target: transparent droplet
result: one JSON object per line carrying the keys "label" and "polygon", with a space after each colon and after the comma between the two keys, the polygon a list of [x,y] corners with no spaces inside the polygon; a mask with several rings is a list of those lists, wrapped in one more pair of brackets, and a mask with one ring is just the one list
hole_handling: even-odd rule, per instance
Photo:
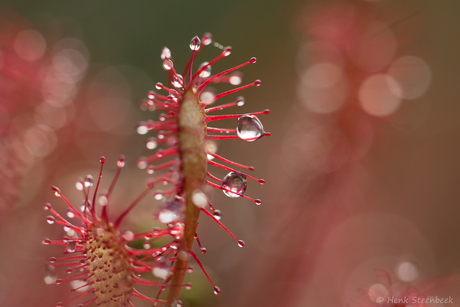
{"label": "transparent droplet", "polygon": [[200,49],[201,41],[198,36],[195,36],[191,41],[189,46],[192,51],[196,51]]}
{"label": "transparent droplet", "polygon": [[193,267],[188,267],[186,271],[188,273],[192,273],[193,271]]}
{"label": "transparent droplet", "polygon": [[216,286],[214,288],[214,294],[219,295],[221,292],[220,288]]}
{"label": "transparent droplet", "polygon": [[245,175],[239,173],[233,172],[231,172],[225,176],[222,182],[222,188],[224,188],[223,193],[227,196],[231,198],[237,198],[241,196],[246,191],[247,185],[247,180]]}
{"label": "transparent droplet", "polygon": [[149,174],[153,174],[155,171],[155,167],[152,165],[147,168],[147,173]]}
{"label": "transparent droplet", "polygon": [[164,203],[158,215],[158,220],[162,223],[170,223],[177,220],[182,217],[185,207],[183,198],[177,197],[173,200],[169,200]]}
{"label": "transparent droplet", "polygon": [[192,201],[197,207],[202,208],[206,206],[207,204],[207,197],[204,192],[198,189],[192,192]]}
{"label": "transparent droplet", "polygon": [[146,249],[150,249],[151,248],[151,244],[147,242],[143,244],[143,248]]}
{"label": "transparent droplet", "polygon": [[236,99],[237,105],[238,106],[243,106],[245,103],[244,97],[240,96]]}
{"label": "transparent droplet", "polygon": [[120,168],[124,167],[125,163],[125,157],[123,156],[121,156],[117,162],[117,167]]}
{"label": "transparent droplet", "polygon": [[233,85],[237,85],[241,84],[242,80],[242,76],[240,75],[231,75],[229,79],[229,83]]}
{"label": "transparent droplet", "polygon": [[120,278],[117,282],[117,284],[118,288],[125,292],[129,292],[132,291],[133,286],[133,282],[132,277],[128,275],[124,275],[124,276]]}
{"label": "transparent droplet", "polygon": [[217,220],[221,220],[222,216],[222,214],[220,210],[216,209],[215,209],[213,213],[213,215],[216,219]]}
{"label": "transparent droplet", "polygon": [[83,181],[77,181],[76,184],[77,191],[78,190],[82,191],[84,187],[84,185]]}
{"label": "transparent droplet", "polygon": [[100,195],[98,199],[98,201],[99,205],[104,206],[106,206],[108,204],[108,200],[107,195],[103,194],[104,195]]}
{"label": "transparent droplet", "polygon": [[125,241],[132,241],[134,238],[134,232],[129,230],[128,230],[124,232],[122,236]]}
{"label": "transparent droplet", "polygon": [[207,251],[208,250],[204,247],[201,247],[200,249],[202,254],[205,254]]}
{"label": "transparent droplet", "polygon": [[43,245],[49,245],[51,242],[52,241],[48,238],[45,238],[42,242]]}
{"label": "transparent droplet", "polygon": [[87,175],[84,180],[84,183],[85,187],[89,187],[93,185],[94,181],[93,177],[91,175]]}
{"label": "transparent droplet", "polygon": [[225,56],[229,56],[231,54],[232,48],[228,46],[227,48],[226,46],[223,52],[224,57]]}
{"label": "transparent droplet", "polygon": [[76,251],[76,242],[74,241],[69,241],[71,242],[67,242],[66,247],[66,251],[72,253]]}
{"label": "transparent droplet", "polygon": [[52,208],[51,204],[47,203],[46,205],[45,203],[44,209],[46,210],[50,210]]}
{"label": "transparent droplet", "polygon": [[239,240],[238,242],[238,246],[240,247],[244,247],[245,246],[245,242],[243,240]]}
{"label": "transparent droplet", "polygon": [[256,116],[252,115],[243,115],[238,118],[237,133],[238,137],[246,141],[251,142],[256,140],[264,135],[264,132],[262,124]]}
{"label": "transparent droplet", "polygon": [[174,76],[174,81],[173,79],[172,85],[176,88],[180,89],[183,88],[183,77],[179,74],[175,75]]}
{"label": "transparent droplet", "polygon": [[162,50],[161,55],[161,59],[163,60],[170,59],[171,57],[171,52],[169,48],[165,47]]}
{"label": "transparent droplet", "polygon": [[152,273],[155,277],[163,279],[169,278],[168,277],[171,271],[171,268],[168,268],[165,264],[164,262],[156,262],[155,265],[152,270]]}
{"label": "transparent droplet", "polygon": [[137,126],[137,130],[136,130],[139,135],[145,135],[148,131],[148,130],[147,126],[143,123],[142,123]]}
{"label": "transparent droplet", "polygon": [[53,265],[47,264],[46,266],[45,264],[44,281],[47,285],[55,284],[57,277],[56,273],[55,268]]}
{"label": "transparent droplet", "polygon": [[[217,144],[216,142],[212,140],[208,140],[206,143],[206,150],[212,153],[216,153],[218,148]],[[215,157],[207,153],[207,159],[209,160],[213,160],[214,158]]]}
{"label": "transparent droplet", "polygon": [[[210,76],[211,74],[211,66],[207,66],[207,68],[202,71],[199,76],[202,78],[205,78]],[[200,69],[209,64],[208,62],[204,62],[199,66],[199,70]]]}
{"label": "transparent droplet", "polygon": [[192,284],[190,283],[186,283],[185,286],[186,291],[187,290],[191,290],[192,286]]}
{"label": "transparent droplet", "polygon": [[171,70],[174,66],[173,62],[169,59],[167,59],[163,61],[163,68],[168,71],[169,70]]}
{"label": "transparent droplet", "polygon": [[211,44],[212,40],[212,34],[208,32],[204,34],[203,35],[202,40],[202,44],[206,46],[210,44]]}
{"label": "transparent droplet", "polygon": [[146,168],[148,163],[147,162],[147,158],[145,157],[140,157],[137,162],[137,167],[140,169],[144,169]]}
{"label": "transparent droplet", "polygon": [[72,218],[76,217],[75,216],[75,214],[73,210],[69,209],[67,211],[67,217]]}
{"label": "transparent droplet", "polygon": [[52,190],[54,191],[56,197],[60,197],[61,196],[61,192],[60,189],[54,186],[52,186]]}
{"label": "transparent droplet", "polygon": [[46,219],[48,224],[54,224],[55,222],[55,218],[52,216],[48,216]]}

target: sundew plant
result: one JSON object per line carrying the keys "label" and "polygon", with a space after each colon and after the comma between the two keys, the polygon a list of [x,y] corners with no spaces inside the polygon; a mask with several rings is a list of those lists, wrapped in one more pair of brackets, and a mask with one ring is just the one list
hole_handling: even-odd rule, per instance
{"label": "sundew plant", "polygon": [[[239,86],[242,75],[233,72],[242,67],[256,62],[255,57],[242,64],[215,74],[210,73],[214,64],[231,54],[231,47],[225,47],[213,42],[210,34],[205,34],[202,38],[194,37],[189,44],[192,54],[181,75],[176,69],[169,49],[165,47],[161,53],[162,64],[168,75],[168,84],[157,83],[155,87],[160,92],[150,92],[146,101],[142,102],[141,109],[162,112],[157,120],[149,120],[138,125],[137,130],[139,134],[157,132],[156,137],[149,137],[145,144],[147,148],[156,151],[151,155],[139,158],[138,167],[153,175],[147,182],[145,188],[133,202],[114,220],[110,220],[108,213],[114,189],[121,170],[125,163],[124,156],[117,163],[118,169],[109,188],[101,193],[100,184],[105,157],[100,157],[101,167],[97,181],[89,175],[77,182],[77,189],[82,191],[84,202],[79,208],[67,200],[59,188],[53,187],[54,194],[68,205],[67,217],[62,216],[48,203],[44,208],[52,213],[47,218],[47,223],[62,225],[67,235],[59,240],[45,239],[43,243],[61,246],[65,248],[63,257],[51,257],[46,267],[45,282],[49,284],[70,283],[75,296],[70,301],[57,303],[57,307],[71,305],[88,306],[93,303],[97,306],[134,306],[132,298],[138,298],[159,306],[181,306],[179,298],[182,289],[191,289],[191,283],[184,283],[184,275],[190,270],[189,261],[192,257],[201,268],[211,284],[210,290],[217,294],[221,291],[211,280],[191,248],[196,240],[203,254],[206,250],[201,247],[197,231],[198,221],[201,213],[212,219],[236,240],[238,246],[243,247],[245,243],[234,236],[220,221],[221,214],[209,201],[207,186],[221,190],[230,198],[245,198],[260,206],[261,201],[245,195],[248,178],[264,185],[264,181],[247,174],[253,167],[237,163],[216,154],[216,140],[239,139],[250,142],[270,134],[265,131],[257,116],[270,113],[268,110],[252,113],[224,115],[209,115],[213,112],[245,104],[243,97],[216,106],[215,101],[247,88],[260,85],[260,80],[217,94],[205,89],[212,83],[228,83]],[[161,229],[152,227],[150,231],[139,233],[121,230],[120,225],[125,217],[145,196],[162,200],[161,206],[145,213],[154,213],[155,219],[165,226]],[[209,62],[204,62],[194,71],[195,59],[204,47],[211,44],[220,49],[221,53]],[[145,285],[158,288],[157,297],[148,297],[135,289],[136,285]],[[210,126],[212,122],[234,118],[235,126],[231,128],[218,128]],[[208,166],[224,169],[230,173],[221,179],[212,174]],[[70,276],[66,278],[58,278],[55,267],[64,267]],[[158,185],[165,185],[170,188],[162,192],[150,193]],[[143,240],[143,248],[132,247],[128,243],[137,240]],[[157,244],[160,240],[165,243],[161,246]]]}

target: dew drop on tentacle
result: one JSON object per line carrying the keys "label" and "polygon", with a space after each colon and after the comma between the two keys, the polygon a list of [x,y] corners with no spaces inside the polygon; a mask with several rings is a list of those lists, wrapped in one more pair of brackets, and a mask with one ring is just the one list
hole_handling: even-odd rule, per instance
{"label": "dew drop on tentacle", "polygon": [[211,44],[212,40],[212,34],[207,32],[203,35],[202,40],[203,45],[207,46],[207,45]]}
{"label": "dew drop on tentacle", "polygon": [[176,75],[174,75],[174,79],[172,83],[172,84],[175,88],[182,89],[183,87],[183,79],[182,75],[178,74]]}
{"label": "dew drop on tentacle", "polygon": [[192,51],[196,51],[200,49],[201,41],[198,36],[195,36],[191,41],[189,46]]}
{"label": "dew drop on tentacle", "polygon": [[162,56],[160,56],[162,60],[170,59],[171,57],[171,52],[169,48],[165,47],[162,50],[161,55]]}
{"label": "dew drop on tentacle", "polygon": [[139,125],[138,125],[136,130],[139,135],[145,135],[148,131],[148,129],[145,123],[141,122],[143,123],[139,123]]}
{"label": "dew drop on tentacle", "polygon": [[72,209],[68,209],[67,212],[67,217],[70,218],[74,218],[75,216],[75,214],[73,210]]}
{"label": "dew drop on tentacle", "polygon": [[214,288],[214,294],[219,295],[221,292],[220,288],[216,286]]}
{"label": "dew drop on tentacle", "polygon": [[56,197],[60,197],[61,196],[61,192],[60,189],[55,186],[52,186],[52,190],[54,191]]}
{"label": "dew drop on tentacle", "polygon": [[145,157],[140,157],[137,162],[137,167],[140,169],[144,169],[146,168],[148,163],[147,162],[147,158]]}
{"label": "dew drop on tentacle", "polygon": [[163,68],[168,71],[172,69],[174,66],[173,62],[169,59],[167,59],[163,61]]}
{"label": "dew drop on tentacle", "polygon": [[70,241],[66,243],[66,251],[70,253],[72,253],[76,251],[76,242],[74,241]]}
{"label": "dew drop on tentacle", "polygon": [[221,220],[222,216],[222,214],[220,210],[216,209],[215,209],[213,213],[213,215],[216,219],[217,220]]}
{"label": "dew drop on tentacle", "polygon": [[206,194],[202,191],[198,189],[197,189],[192,192],[192,201],[197,207],[202,208],[206,206],[208,202]]}
{"label": "dew drop on tentacle", "polygon": [[48,216],[46,219],[48,224],[54,224],[55,222],[55,218],[52,216]]}
{"label": "dew drop on tentacle", "polygon": [[245,242],[242,240],[238,240],[238,246],[240,247],[244,247],[245,246]]}
{"label": "dew drop on tentacle", "polygon": [[76,182],[76,186],[75,184],[77,190],[82,191],[84,187],[84,182],[80,180]]}
{"label": "dew drop on tentacle", "polygon": [[84,180],[84,186],[87,187],[93,186],[94,180],[92,176],[91,175],[87,175]]}
{"label": "dew drop on tentacle", "polygon": [[222,181],[222,188],[224,188],[223,193],[227,196],[231,198],[237,198],[241,196],[246,191],[247,185],[247,179],[245,175],[238,173],[234,172],[230,172],[230,173],[226,175]]}
{"label": "dew drop on tentacle", "polygon": [[162,223],[170,223],[177,220],[182,217],[185,207],[183,198],[179,197],[174,198],[176,199],[166,201],[163,205],[162,208],[158,214],[158,220]]}
{"label": "dew drop on tentacle", "polygon": [[262,124],[256,116],[252,115],[242,115],[238,120],[237,130],[237,134],[240,139],[250,142],[254,141],[263,136],[265,132],[264,132]]}
{"label": "dew drop on tentacle", "polygon": [[[202,78],[206,78],[210,76],[211,74],[211,66],[209,66],[201,72],[199,76]],[[204,62],[199,66],[199,70],[200,70],[205,66],[209,64],[208,62]]]}
{"label": "dew drop on tentacle", "polygon": [[55,268],[53,265],[47,264],[46,266],[45,264],[44,281],[47,285],[55,284],[57,277],[56,273]]}

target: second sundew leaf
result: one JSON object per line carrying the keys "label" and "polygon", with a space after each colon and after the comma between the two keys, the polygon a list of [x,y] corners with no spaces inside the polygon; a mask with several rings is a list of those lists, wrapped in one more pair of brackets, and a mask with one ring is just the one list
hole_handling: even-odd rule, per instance
{"label": "second sundew leaf", "polygon": [[[168,87],[158,82],[155,89],[164,91],[165,95],[149,92],[148,99],[140,106],[145,110],[165,112],[159,115],[159,121],[149,121],[140,123],[137,130],[139,134],[145,134],[150,131],[158,131],[157,137],[151,137],[145,142],[148,149],[157,149],[154,154],[147,157],[141,157],[137,165],[152,175],[159,170],[167,169],[168,171],[156,177],[153,182],[171,183],[173,187],[169,190],[155,193],[155,198],[165,200],[158,214],[158,221],[167,224],[172,234],[176,233],[175,240],[169,247],[176,249],[171,258],[172,275],[166,280],[168,292],[167,306],[176,306],[180,304],[178,299],[182,288],[187,288],[183,281],[190,256],[194,258],[212,285],[215,294],[220,294],[220,289],[213,284],[197,257],[192,250],[193,241],[196,240],[203,254],[207,250],[202,247],[197,234],[198,218],[201,212],[212,219],[237,241],[238,246],[243,247],[245,244],[229,231],[220,221],[221,213],[207,199],[204,189],[206,185],[222,190],[224,194],[249,199],[260,205],[261,201],[244,195],[246,188],[237,190],[229,188],[229,185],[209,172],[208,165],[225,169],[239,178],[251,179],[263,184],[264,180],[253,177],[233,168],[236,167],[251,171],[253,167],[240,164],[217,155],[214,140],[239,138],[250,142],[271,134],[265,132],[256,115],[269,114],[268,110],[254,113],[222,115],[206,115],[210,113],[231,107],[244,105],[244,99],[238,96],[235,101],[208,108],[217,100],[250,87],[261,85],[259,80],[212,96],[205,88],[211,83],[229,83],[235,85],[235,75],[240,82],[242,76],[232,72],[256,61],[255,57],[237,66],[212,75],[211,66],[231,54],[231,47],[223,47],[219,44],[213,44],[222,50],[221,54],[211,61],[202,63],[196,72],[192,72],[193,62],[204,46],[210,45],[212,41],[210,34],[205,34],[201,40],[195,36],[190,43],[192,55],[181,76],[175,69],[170,50],[164,46],[161,55],[163,66],[169,77]],[[224,129],[208,127],[208,123],[224,119],[238,119],[235,127]],[[258,131],[247,138],[240,130],[256,129]],[[252,120],[245,127],[241,128],[241,122],[248,118]],[[257,127],[247,126],[257,122]],[[162,286],[160,293],[167,288]],[[166,253],[160,256],[165,257]]]}

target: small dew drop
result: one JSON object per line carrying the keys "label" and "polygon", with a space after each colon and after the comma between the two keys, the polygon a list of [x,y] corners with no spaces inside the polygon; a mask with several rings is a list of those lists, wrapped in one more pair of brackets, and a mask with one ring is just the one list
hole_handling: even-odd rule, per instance
{"label": "small dew drop", "polygon": [[263,136],[264,132],[262,124],[256,116],[252,115],[243,115],[238,118],[237,133],[238,137],[246,141],[251,142],[256,140]]}
{"label": "small dew drop", "polygon": [[183,77],[179,74],[175,75],[174,74],[174,79],[172,83],[173,86],[178,89],[182,89],[183,87]]}
{"label": "small dew drop", "polygon": [[69,241],[71,242],[67,242],[66,247],[66,251],[70,253],[72,253],[76,251],[76,242],[74,241]]}
{"label": "small dew drop", "polygon": [[161,90],[163,88],[163,84],[161,82],[157,82],[155,86],[155,87],[157,90]]}
{"label": "small dew drop", "polygon": [[245,242],[243,240],[239,240],[238,242],[238,246],[240,247],[244,247],[245,246]]}
{"label": "small dew drop", "polygon": [[225,56],[229,56],[231,54],[232,48],[233,47],[225,47],[224,52],[223,50],[223,55]]}
{"label": "small dew drop", "polygon": [[169,48],[165,47],[162,50],[161,55],[162,56],[160,56],[162,60],[170,59],[171,57],[171,52]]}
{"label": "small dew drop", "polygon": [[196,206],[200,208],[204,208],[207,204],[207,197],[204,192],[198,189],[192,192],[192,201]]}
{"label": "small dew drop", "polygon": [[61,196],[61,192],[60,189],[55,186],[52,186],[52,190],[54,191],[56,197],[60,197]]}
{"label": "small dew drop", "polygon": [[189,46],[192,51],[196,51],[200,49],[201,41],[198,36],[195,36],[191,41]]}
{"label": "small dew drop", "polygon": [[217,220],[221,220],[222,216],[222,214],[220,210],[216,209],[215,211],[214,209],[213,215],[216,219]]}
{"label": "small dew drop", "polygon": [[52,208],[51,204],[47,203],[46,205],[45,203],[44,209],[46,210],[50,210]]}
{"label": "small dew drop", "polygon": [[67,275],[68,274],[70,274],[74,271],[73,270],[69,268],[69,269],[66,270]]}
{"label": "small dew drop", "polygon": [[129,230],[128,230],[124,232],[122,236],[125,241],[132,241],[134,238],[134,232]]}
{"label": "small dew drop", "polygon": [[148,129],[146,125],[142,123],[138,125],[136,130],[139,135],[145,135],[148,131]]}
{"label": "small dew drop", "polygon": [[155,171],[155,167],[152,165],[153,166],[149,166],[147,169],[147,173],[149,174],[153,174]]}
{"label": "small dew drop", "polygon": [[229,83],[236,86],[236,85],[240,85],[242,81],[242,77],[239,75],[231,75],[229,79]]}
{"label": "small dew drop", "polygon": [[205,254],[207,251],[208,250],[204,247],[201,247],[200,249],[202,254]]}
{"label": "small dew drop", "polygon": [[186,291],[187,290],[191,290],[192,286],[192,284],[190,283],[186,283],[185,286]]}
{"label": "small dew drop", "polygon": [[205,33],[202,38],[202,42],[204,46],[211,44],[212,40],[212,34],[210,33]]}
{"label": "small dew drop", "polygon": [[61,307],[64,305],[62,304],[64,303],[60,302],[56,304],[56,307]]}
{"label": "small dew drop", "polygon": [[102,162],[102,165],[105,161],[105,157],[103,156],[101,156],[100,161],[101,164]]}
{"label": "small dew drop", "polygon": [[117,167],[120,168],[124,167],[125,163],[125,158],[123,155],[117,162]]}
{"label": "small dew drop", "polygon": [[55,270],[55,266],[49,264],[45,266],[44,279],[45,284],[49,285],[54,284],[55,284],[57,277]]}
{"label": "small dew drop", "polygon": [[137,162],[137,167],[140,169],[145,169],[147,166],[147,158],[145,157],[140,157]]}
{"label": "small dew drop", "polygon": [[174,66],[173,62],[169,59],[167,59],[163,61],[163,68],[168,71],[172,69]]}
{"label": "small dew drop", "polygon": [[[206,69],[205,69],[201,72],[199,76],[202,78],[206,78],[210,76],[211,74],[211,66],[207,66]],[[205,66],[209,64],[208,62],[203,62],[199,67],[199,69],[201,69]]]}
{"label": "small dew drop", "polygon": [[52,241],[48,238],[45,238],[42,242],[43,245],[49,245],[51,242]]}
{"label": "small dew drop", "polygon": [[222,182],[222,188],[224,188],[223,193],[227,196],[231,198],[237,198],[241,196],[246,191],[247,185],[247,180],[245,175],[239,173],[233,172],[231,172],[225,176]]}
{"label": "small dew drop", "polygon": [[158,220],[162,223],[170,223],[175,221],[179,219],[182,215],[185,209],[184,201],[182,198],[176,197],[175,199],[167,201],[164,203],[158,215]]}
{"label": "small dew drop", "polygon": [[214,293],[215,295],[219,295],[221,292],[220,288],[216,286],[214,288]]}
{"label": "small dew drop", "polygon": [[62,279],[56,279],[55,284],[58,285],[62,283]]}
{"label": "small dew drop", "polygon": [[260,199],[255,199],[256,206],[257,205],[261,205],[262,203]]}
{"label": "small dew drop", "polygon": [[244,97],[240,96],[239,96],[236,101],[237,102],[237,106],[243,106],[245,103]]}
{"label": "small dew drop", "polygon": [[98,201],[99,205],[104,206],[106,206],[108,204],[108,200],[107,195],[103,194],[104,195],[100,195],[98,199]]}
{"label": "small dew drop", "polygon": [[254,83],[255,86],[260,86],[261,85],[261,81],[259,80],[255,80]]}
{"label": "small dew drop", "polygon": [[76,217],[75,216],[75,214],[73,210],[69,209],[67,211],[67,217],[72,218]]}
{"label": "small dew drop", "polygon": [[188,273],[192,273],[193,271],[193,267],[188,267],[186,271]]}
{"label": "small dew drop", "polygon": [[76,189],[82,191],[84,187],[84,183],[81,181],[77,181],[76,184]]}
{"label": "small dew drop", "polygon": [[46,219],[48,224],[54,224],[55,222],[55,218],[52,216],[48,216]]}
{"label": "small dew drop", "polygon": [[57,259],[55,257],[51,257],[50,256],[49,261],[51,264],[56,262]]}
{"label": "small dew drop", "polygon": [[84,186],[87,187],[91,187],[93,185],[94,181],[93,177],[91,175],[87,175],[84,180]]}

